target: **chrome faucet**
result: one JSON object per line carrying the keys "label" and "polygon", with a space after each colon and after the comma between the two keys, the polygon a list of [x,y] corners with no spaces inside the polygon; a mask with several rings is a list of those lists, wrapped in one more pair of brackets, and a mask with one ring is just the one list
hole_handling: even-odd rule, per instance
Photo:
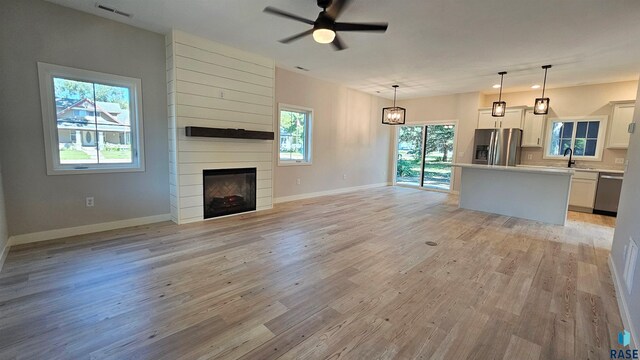
{"label": "chrome faucet", "polygon": [[572,160],[573,151],[570,147],[566,149],[565,148],[564,155],[562,155],[566,157],[567,153],[569,153],[568,167],[571,168],[573,164],[574,166],[575,164],[575,160]]}

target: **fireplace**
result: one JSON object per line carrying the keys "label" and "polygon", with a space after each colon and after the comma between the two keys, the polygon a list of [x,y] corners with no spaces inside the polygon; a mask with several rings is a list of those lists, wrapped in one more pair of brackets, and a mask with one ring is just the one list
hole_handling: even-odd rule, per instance
{"label": "fireplace", "polygon": [[256,210],[256,168],[240,168],[237,169],[203,170],[203,175],[204,219]]}

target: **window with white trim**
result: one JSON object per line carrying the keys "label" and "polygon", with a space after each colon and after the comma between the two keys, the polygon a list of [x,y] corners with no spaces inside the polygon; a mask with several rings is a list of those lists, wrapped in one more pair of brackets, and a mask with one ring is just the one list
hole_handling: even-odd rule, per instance
{"label": "window with white trim", "polygon": [[311,109],[281,104],[279,106],[279,118],[278,122],[279,136],[279,157],[278,161],[279,165],[306,165],[311,164],[312,132],[312,126],[313,110]]}
{"label": "window with white trim", "polygon": [[138,79],[42,63],[38,63],[47,167],[47,171],[49,175],[62,174],[103,172],[144,171],[141,94],[141,81]]}
{"label": "window with white trim", "polygon": [[573,151],[573,157],[580,160],[592,160],[597,161],[601,160],[604,143],[604,137],[607,125],[607,116],[591,116],[593,117],[565,118],[548,118],[545,152],[544,158],[550,159],[557,158],[563,158],[565,151],[570,147]]}

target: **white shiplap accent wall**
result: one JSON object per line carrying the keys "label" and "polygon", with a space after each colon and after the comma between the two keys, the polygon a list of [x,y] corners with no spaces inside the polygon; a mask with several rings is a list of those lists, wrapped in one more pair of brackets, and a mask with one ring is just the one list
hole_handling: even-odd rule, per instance
{"label": "white shiplap accent wall", "polygon": [[240,128],[248,130],[274,131],[274,95],[275,65],[273,60],[219,44],[174,29],[166,38],[167,54],[167,71],[170,168],[170,195],[172,220],[179,224],[203,220],[203,194],[202,169],[242,168],[257,167],[257,211],[272,208],[273,141],[185,137],[185,126],[194,126],[228,128]]}

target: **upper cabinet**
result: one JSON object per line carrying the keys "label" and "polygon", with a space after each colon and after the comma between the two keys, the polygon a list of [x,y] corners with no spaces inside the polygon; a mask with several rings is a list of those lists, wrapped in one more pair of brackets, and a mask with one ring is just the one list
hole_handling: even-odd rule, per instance
{"label": "upper cabinet", "polygon": [[479,110],[478,124],[477,128],[480,129],[491,129],[499,127],[498,124],[497,119],[500,119],[498,118],[492,117],[491,112],[491,110]]}
{"label": "upper cabinet", "polygon": [[633,121],[633,117],[635,106],[635,101],[618,101],[614,102],[611,102],[613,108],[608,137],[607,138],[607,148],[616,149],[627,149],[629,144],[630,135],[628,132],[628,126]]}
{"label": "upper cabinet", "polygon": [[506,109],[505,115],[500,121],[500,128],[514,128],[523,129],[523,117],[524,109],[521,108],[517,109]]}
{"label": "upper cabinet", "polygon": [[533,113],[533,109],[527,109],[524,111],[523,130],[522,147],[542,147],[544,131],[545,120],[546,120],[544,115],[536,115]]}
{"label": "upper cabinet", "polygon": [[510,128],[514,128],[523,129],[523,121],[524,107],[516,107],[514,108],[507,108],[504,117],[493,117],[491,114],[491,109],[483,109],[479,110],[478,123],[478,129]]}

